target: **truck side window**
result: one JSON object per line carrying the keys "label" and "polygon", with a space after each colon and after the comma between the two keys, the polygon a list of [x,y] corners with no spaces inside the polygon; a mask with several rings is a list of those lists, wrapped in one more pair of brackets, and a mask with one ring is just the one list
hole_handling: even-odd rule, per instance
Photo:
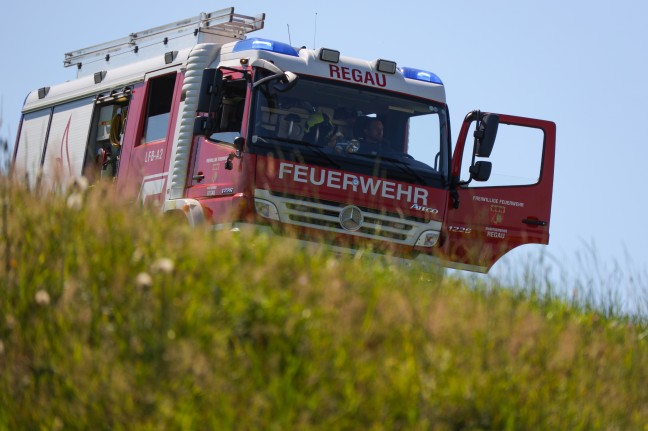
{"label": "truck side window", "polygon": [[150,79],[147,101],[147,111],[142,140],[142,144],[164,139],[167,133],[169,122],[175,84],[176,74],[172,74]]}
{"label": "truck side window", "polygon": [[223,89],[223,98],[220,112],[219,113],[219,132],[240,132],[241,128],[245,103],[246,91],[246,80],[236,80],[234,81],[225,81]]}
{"label": "truck side window", "polygon": [[83,172],[92,184],[99,179],[112,179],[117,176],[123,135],[128,114],[131,92],[129,86],[122,89],[116,89],[105,95],[99,95],[96,100],[93,121],[94,126],[90,131]]}
{"label": "truck side window", "polygon": [[441,133],[442,126],[445,118],[436,114],[412,116],[408,119],[407,135],[407,145],[406,152],[415,159],[432,167],[439,172],[446,172],[446,164],[440,160],[440,147],[430,144],[443,140]]}

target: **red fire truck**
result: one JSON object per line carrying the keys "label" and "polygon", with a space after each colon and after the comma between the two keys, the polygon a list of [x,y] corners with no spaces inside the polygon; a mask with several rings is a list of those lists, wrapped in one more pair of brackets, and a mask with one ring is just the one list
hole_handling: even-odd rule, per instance
{"label": "red fire truck", "polygon": [[127,37],[65,54],[64,65],[77,68],[77,79],[32,91],[26,99],[13,157],[13,170],[35,185],[83,175],[93,182],[109,179],[125,199],[156,203],[163,211],[183,215],[191,225],[208,223],[215,229],[241,229],[247,226],[295,235],[299,240],[325,243],[341,251],[368,250],[414,260],[432,261],[444,266],[485,272],[506,252],[524,243],[548,244],[555,150],[555,123],[516,116],[473,111],[465,117],[453,152],[444,83],[434,73],[383,59],[366,60],[344,56],[339,50],[298,48],[278,41],[246,36],[263,27],[265,15],[244,16],[229,8],[132,34]]}

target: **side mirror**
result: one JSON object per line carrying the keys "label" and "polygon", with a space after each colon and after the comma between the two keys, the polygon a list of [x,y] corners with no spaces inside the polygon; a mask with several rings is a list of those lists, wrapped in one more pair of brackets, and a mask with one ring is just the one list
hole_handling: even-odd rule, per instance
{"label": "side mirror", "polygon": [[220,104],[222,95],[223,77],[222,71],[217,69],[205,69],[203,72],[197,109],[197,112],[211,113],[216,111]]}
{"label": "side mirror", "polygon": [[235,138],[233,143],[235,148],[237,152],[242,152],[245,144],[245,138],[241,137],[243,136],[239,136]]}
{"label": "side mirror", "polygon": [[484,161],[479,161],[470,167],[469,171],[472,179],[476,181],[482,182],[487,181],[490,177],[492,169],[492,163]]}
{"label": "side mirror", "polygon": [[475,154],[476,156],[485,158],[490,157],[495,141],[498,129],[499,121],[499,116],[492,114],[485,114],[482,118],[478,129],[474,131],[475,143]]}
{"label": "side mirror", "polygon": [[288,71],[284,73],[284,77],[280,79],[279,82],[274,85],[274,89],[280,92],[284,92],[288,91],[294,87],[297,83],[299,79],[299,76],[292,72]]}
{"label": "side mirror", "polygon": [[251,65],[254,67],[265,69],[273,74],[257,81],[253,84],[253,88],[267,83],[271,81],[280,81],[272,87],[279,92],[284,92],[289,90],[297,84],[299,77],[295,73],[288,71],[285,72],[274,64],[264,59],[258,59],[253,61]]}
{"label": "side mirror", "polygon": [[236,151],[229,154],[226,160],[225,167],[226,170],[233,170],[233,162],[234,158],[242,159],[242,151],[245,143],[245,139],[240,136],[235,138],[233,144]]}
{"label": "side mirror", "polygon": [[[499,124],[499,116],[495,114],[482,114],[478,109],[469,113],[464,120],[465,126],[476,120],[478,125],[474,133],[474,143],[471,163],[468,170],[470,175],[468,179],[464,181],[457,179],[456,186],[468,186],[473,180],[481,182],[488,181],[491,175],[492,169],[492,163],[488,161],[476,161],[476,157],[486,158],[490,157],[494,144]],[[454,208],[458,208],[458,195],[453,195]]]}

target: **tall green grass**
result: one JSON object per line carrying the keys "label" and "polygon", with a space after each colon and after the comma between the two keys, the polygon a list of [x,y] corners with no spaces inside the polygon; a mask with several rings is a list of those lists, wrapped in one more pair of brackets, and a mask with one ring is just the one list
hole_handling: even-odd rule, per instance
{"label": "tall green grass", "polygon": [[71,430],[259,430],[648,430],[648,326],[643,320],[577,307],[555,295],[542,296],[540,290],[507,288],[486,283],[469,286],[458,277],[407,269],[389,264],[337,256],[321,249],[305,250],[282,238],[192,229],[160,216],[157,210],[124,205],[105,187],[64,196],[26,189],[5,179],[0,182],[0,429]]}
{"label": "tall green grass", "polygon": [[[11,158],[10,153],[9,143],[7,138],[1,135],[0,136],[0,174],[4,174],[8,169],[9,162]],[[1,111],[0,114],[0,130],[2,127],[3,121]],[[1,109],[1,103],[0,105],[0,111]]]}
{"label": "tall green grass", "polygon": [[545,302],[549,297],[566,301],[572,306],[584,312],[594,311],[611,318],[626,317],[631,321],[644,321],[648,315],[648,267],[638,265],[627,252],[620,258],[603,258],[598,252],[598,247],[592,242],[587,243],[583,242],[578,252],[568,256],[557,256],[546,252],[542,246],[525,254],[518,254],[497,264],[488,277],[470,276],[464,278],[471,284],[475,278],[482,282],[486,279],[490,283],[509,286],[525,291],[529,297],[541,298]]}

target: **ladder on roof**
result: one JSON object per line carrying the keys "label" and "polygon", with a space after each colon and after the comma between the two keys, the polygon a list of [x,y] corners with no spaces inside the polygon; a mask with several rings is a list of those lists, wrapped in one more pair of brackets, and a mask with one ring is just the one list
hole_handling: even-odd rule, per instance
{"label": "ladder on roof", "polygon": [[77,66],[79,73],[84,65],[100,61],[110,61],[111,58],[129,53],[139,54],[138,58],[146,58],[142,50],[155,45],[166,45],[181,38],[187,38],[181,42],[181,47],[188,47],[196,44],[220,39],[224,41],[245,39],[247,33],[262,29],[264,25],[265,13],[253,17],[234,13],[235,8],[231,7],[208,13],[202,13],[195,17],[182,20],[135,33],[131,33],[129,36],[70,52],[65,54],[64,67]]}

